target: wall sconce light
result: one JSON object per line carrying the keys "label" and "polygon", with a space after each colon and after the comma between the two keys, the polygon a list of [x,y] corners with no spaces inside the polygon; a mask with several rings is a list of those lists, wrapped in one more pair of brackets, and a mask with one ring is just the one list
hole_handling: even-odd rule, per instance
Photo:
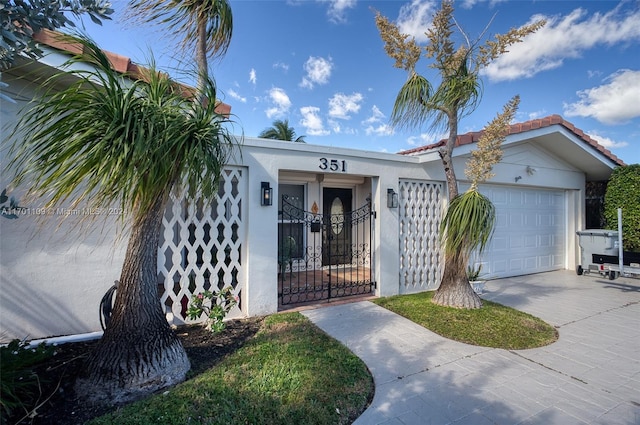
{"label": "wall sconce light", "polygon": [[388,190],[387,188],[387,207],[390,208],[398,208],[399,203],[398,198],[398,193],[396,193],[393,189],[389,188]]}
{"label": "wall sconce light", "polygon": [[261,182],[261,205],[264,206],[271,206],[272,204],[272,193],[273,189],[270,186],[269,182]]}

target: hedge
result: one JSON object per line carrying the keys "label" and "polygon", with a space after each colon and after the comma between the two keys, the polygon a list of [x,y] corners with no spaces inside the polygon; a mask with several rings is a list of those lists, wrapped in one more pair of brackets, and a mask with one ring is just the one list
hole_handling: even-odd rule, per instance
{"label": "hedge", "polygon": [[615,230],[618,230],[617,209],[622,208],[623,242],[625,251],[640,252],[640,164],[631,165],[614,169],[610,178],[605,196],[604,212],[607,228]]}

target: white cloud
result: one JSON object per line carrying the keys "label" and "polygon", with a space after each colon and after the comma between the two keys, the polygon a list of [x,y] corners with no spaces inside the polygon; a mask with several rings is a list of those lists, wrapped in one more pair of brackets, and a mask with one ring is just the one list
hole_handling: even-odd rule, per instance
{"label": "white cloud", "polygon": [[383,123],[386,117],[385,116],[375,104],[372,108],[371,116],[370,116],[361,123],[366,126],[365,131],[366,136],[367,135],[386,136],[394,134],[394,130],[388,123]]}
{"label": "white cloud", "polygon": [[393,129],[390,125],[386,124],[381,124],[377,126],[375,126],[371,125],[366,128],[365,129],[365,134],[367,135],[386,136],[395,134]]}
{"label": "white cloud", "polygon": [[273,68],[276,69],[281,69],[286,73],[289,69],[289,65],[285,63],[281,62],[277,62],[273,64]]}
{"label": "white cloud", "polygon": [[343,93],[337,93],[329,99],[329,115],[334,118],[345,119],[349,119],[351,118],[350,114],[359,112],[363,98],[363,95],[359,93],[354,93],[350,95],[347,95]]}
{"label": "white cloud", "polygon": [[356,6],[357,0],[317,0],[323,3],[328,3],[329,7],[327,11],[328,16],[330,21],[336,23],[341,23],[346,22],[346,13],[347,9],[353,8]]}
{"label": "white cloud", "polygon": [[333,64],[331,58],[327,59],[320,57],[316,57],[310,56],[303,66],[307,74],[299,85],[302,87],[312,89],[315,84],[325,84],[328,82],[332,72]]}
{"label": "white cloud", "polygon": [[364,124],[372,124],[380,122],[385,118],[385,116],[375,104],[372,108],[372,112],[371,116],[362,122]]}
{"label": "white cloud", "polygon": [[249,82],[250,82],[255,85],[257,80],[256,73],[255,69],[252,68],[249,73]]}
{"label": "white cloud", "polygon": [[310,106],[300,107],[300,112],[303,117],[300,121],[300,124],[306,128],[306,134],[313,136],[323,136],[327,135],[331,132],[325,128],[321,118],[319,114],[320,109],[318,107]]}
{"label": "white cloud", "polygon": [[447,137],[446,133],[437,134],[429,133],[423,133],[418,136],[411,136],[407,139],[407,143],[411,146],[424,146],[434,144]]}
{"label": "white cloud", "polygon": [[526,116],[528,120],[532,120],[540,118],[545,116],[548,114],[546,110],[544,109],[542,109],[540,110],[527,113],[526,112]]}
{"label": "white cloud", "polygon": [[415,37],[416,41],[422,43],[427,41],[426,31],[431,25],[433,15],[439,6],[439,2],[434,0],[412,0],[411,3],[403,5],[400,9],[398,18],[396,22],[401,33]]}
{"label": "white cloud", "polygon": [[529,24],[539,19],[547,19],[547,24],[535,33],[526,37],[523,42],[511,46],[508,52],[500,57],[486,68],[483,72],[492,81],[510,80],[531,77],[540,72],[560,67],[565,59],[580,57],[583,52],[599,45],[610,46],[619,46],[625,43],[637,42],[640,38],[640,8],[632,8],[633,11],[625,14],[620,11],[621,7],[617,7],[604,14],[598,13],[588,16],[586,10],[579,8],[564,16],[551,16],[535,15],[529,20]]}
{"label": "white cloud", "polygon": [[626,141],[618,142],[613,140],[607,137],[599,135],[596,131],[588,132],[589,136],[593,139],[597,141],[599,144],[608,149],[622,148],[627,146],[630,144]]}
{"label": "white cloud", "polygon": [[474,6],[479,3],[485,2],[489,2],[490,6],[494,6],[498,3],[500,3],[507,0],[463,0],[462,5],[463,8],[468,9],[472,8]]}
{"label": "white cloud", "polygon": [[276,87],[271,89],[268,94],[269,100],[273,106],[267,109],[265,112],[268,118],[275,118],[280,117],[286,115],[289,110],[291,106],[291,102],[288,96],[284,90]]}
{"label": "white cloud", "polygon": [[624,69],[617,72],[608,77],[603,85],[576,92],[580,100],[574,103],[564,105],[564,113],[569,116],[591,117],[605,124],[621,124],[640,116],[640,71]]}
{"label": "white cloud", "polygon": [[335,134],[339,134],[356,135],[358,134],[358,130],[352,127],[342,127],[342,122],[334,119],[327,119],[328,126],[330,127],[331,131]]}
{"label": "white cloud", "polygon": [[247,100],[246,97],[243,97],[234,90],[233,89],[229,89],[228,93],[232,98],[237,100],[243,103],[246,103]]}

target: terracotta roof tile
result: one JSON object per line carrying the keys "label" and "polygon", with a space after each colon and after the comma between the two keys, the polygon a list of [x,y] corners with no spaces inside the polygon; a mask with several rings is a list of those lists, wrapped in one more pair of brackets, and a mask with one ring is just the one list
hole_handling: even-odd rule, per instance
{"label": "terracotta roof tile", "polygon": [[[80,54],[84,53],[83,46],[79,43],[70,42],[61,37],[62,33],[45,29],[34,34],[33,37],[36,41],[59,50],[74,54]],[[131,78],[145,80],[145,74],[148,73],[148,69],[134,63],[126,56],[103,50],[110,62],[113,69],[120,73],[129,75]],[[218,101],[216,108],[216,112],[222,115],[230,116],[231,106],[225,103]],[[194,94],[195,89],[186,85],[180,84],[181,91],[183,96],[190,96]]]}
{"label": "terracotta roof tile", "polygon": [[[617,165],[625,165],[625,163],[607,149],[581,130],[577,128],[571,123],[563,119],[560,115],[555,114],[542,118],[528,121],[521,123],[512,124],[509,129],[508,134],[517,134],[536,129],[544,128],[554,125],[561,125],[573,133],[584,142],[604,155]],[[442,146],[447,142],[444,139],[436,143],[398,152],[403,155],[415,155],[432,151]],[[455,146],[464,145],[477,142],[483,133],[483,131],[478,131],[458,135]]]}

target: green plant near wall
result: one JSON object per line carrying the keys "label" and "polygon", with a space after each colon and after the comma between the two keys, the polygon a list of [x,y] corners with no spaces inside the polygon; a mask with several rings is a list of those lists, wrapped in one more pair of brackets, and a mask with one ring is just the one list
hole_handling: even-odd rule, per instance
{"label": "green plant near wall", "polygon": [[640,252],[640,164],[635,164],[627,166],[615,168],[609,180],[605,197],[604,212],[607,228],[616,230],[618,228],[617,209],[622,208],[623,243],[625,251]]}
{"label": "green plant near wall", "polygon": [[287,265],[292,266],[292,259],[293,259],[297,249],[297,244],[295,239],[291,236],[287,236],[280,242],[278,254],[278,259],[279,271],[281,274],[285,274]]}
{"label": "green plant near wall", "polygon": [[26,341],[15,339],[8,344],[0,347],[0,424],[5,425],[5,415],[9,416],[14,409],[22,409],[28,415],[42,395],[40,382],[37,373],[33,370],[36,366],[54,355],[55,347],[43,344],[31,347]]}

